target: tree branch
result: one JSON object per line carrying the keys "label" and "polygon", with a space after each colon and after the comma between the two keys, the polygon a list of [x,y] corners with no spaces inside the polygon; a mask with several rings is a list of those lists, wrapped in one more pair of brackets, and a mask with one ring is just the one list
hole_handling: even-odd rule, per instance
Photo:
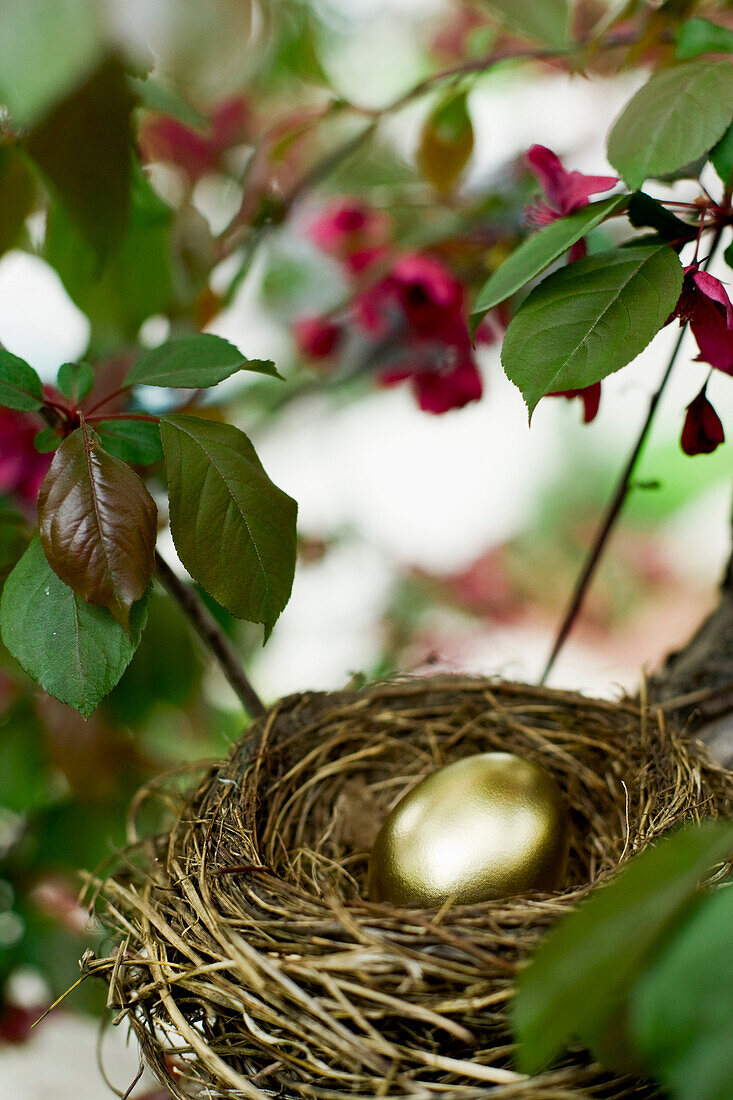
{"label": "tree branch", "polygon": [[194,629],[215,658],[248,714],[253,718],[264,714],[266,708],[252,686],[241,664],[239,655],[193,587],[188,585],[179,578],[156,550],[155,559],[158,578],[186,615]]}
{"label": "tree branch", "polygon": [[697,733],[709,746],[718,759],[728,766],[733,766],[733,550],[721,581],[719,603],[682,648],[670,654],[662,667],[648,682],[648,697],[674,717],[676,722]]}

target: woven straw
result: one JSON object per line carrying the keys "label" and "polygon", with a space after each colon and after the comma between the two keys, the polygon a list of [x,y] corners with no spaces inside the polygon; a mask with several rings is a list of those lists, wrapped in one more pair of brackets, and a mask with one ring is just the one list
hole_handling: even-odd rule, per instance
{"label": "woven straw", "polygon": [[[612,702],[505,682],[441,677],[381,685],[364,691],[293,696],[278,703],[186,798],[162,783],[144,797],[165,799],[171,832],[135,842],[112,877],[91,879],[99,913],[116,938],[108,958],[87,960],[87,969],[106,978],[118,1020],[129,1021],[155,1074],[176,1098],[343,1098],[410,1097],[425,1100],[501,1100],[655,1096],[650,1084],[610,1076],[581,1051],[530,1080],[513,1071],[507,1013],[515,973],[547,928],[646,844],[679,822],[732,811],[733,778],[651,712],[630,701]],[[363,899],[368,853],[380,823],[392,805],[426,773],[461,756],[505,749],[543,764],[557,777],[570,808],[572,840],[567,888],[559,894],[525,896],[442,910],[398,909]]]}

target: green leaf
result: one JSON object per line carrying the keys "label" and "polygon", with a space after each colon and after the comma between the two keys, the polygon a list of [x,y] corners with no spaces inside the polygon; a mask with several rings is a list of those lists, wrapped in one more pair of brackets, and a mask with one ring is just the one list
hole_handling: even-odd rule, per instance
{"label": "green leaf", "polygon": [[50,694],[89,717],[101,699],[118,681],[128,664],[139,642],[147,614],[147,595],[133,606],[130,616],[130,637],[125,633],[107,610],[87,604],[58,578],[46,560],[39,538],[35,538],[6,581],[0,602],[0,627],[5,645],[30,676]]}
{"label": "green leaf", "polygon": [[710,152],[709,158],[726,189],[731,186],[733,173],[733,124],[731,124],[725,132],[720,140]]}
{"label": "green leaf", "polygon": [[551,274],[530,293],[509,325],[502,348],[502,361],[507,375],[521,390],[531,415],[540,399],[549,392],[587,387],[631,362],[661,329],[675,305],[682,287],[682,268],[676,253],[666,245],[614,249],[578,261]]}
{"label": "green leaf", "polygon": [[692,18],[684,21],[679,28],[676,38],[676,54],[678,59],[687,60],[709,52],[733,52],[733,32],[728,28],[711,22],[702,18]]}
{"label": "green leaf", "polygon": [[570,46],[569,23],[569,12],[566,0],[484,0],[484,4],[497,16],[506,27],[522,36],[526,36],[548,46],[560,49]]}
{"label": "green leaf", "polygon": [[447,194],[454,188],[469,160],[474,147],[474,133],[467,107],[467,92],[451,93],[442,99],[428,116],[422,128],[417,153],[417,161],[423,176],[441,193]]}
{"label": "green leaf", "polygon": [[178,415],[161,418],[161,432],[169,481],[170,519],[173,539],[181,561],[193,578],[234,616],[264,624],[266,638],[289,598],[294,574],[297,504],[269,480],[249,439],[235,427],[190,416]]}
{"label": "green leaf", "polygon": [[629,992],[653,953],[658,950],[697,895],[701,880],[733,851],[733,823],[720,821],[679,829],[633,858],[613,881],[599,889],[550,931],[525,969],[519,974],[513,1007],[514,1034],[519,1043],[518,1063],[525,1072],[536,1073],[568,1044],[578,1039],[595,1053],[626,1012]]}
{"label": "green leaf", "polygon": [[0,0],[0,101],[4,102],[17,123],[27,124],[36,120],[75,87],[98,62],[103,46],[102,22],[100,5],[94,0]]}
{"label": "green leaf", "polygon": [[118,62],[112,59],[105,62],[85,83],[59,104],[28,136],[26,148],[50,182],[77,229],[94,250],[97,260],[97,275],[121,241],[128,220],[131,178],[131,113],[135,101],[127,85],[124,71]]}
{"label": "green leaf", "polygon": [[249,360],[224,338],[209,334],[200,334],[170,341],[143,353],[127,375],[126,384],[144,384],[164,387],[193,388],[213,386],[240,370],[248,370],[280,378],[271,361]]}
{"label": "green leaf", "polygon": [[733,242],[727,246],[724,252],[724,257],[726,262],[729,267],[733,268]]}
{"label": "green leaf", "polygon": [[163,703],[182,708],[193,704],[199,687],[203,666],[202,657],[187,620],[176,603],[168,597],[153,592],[150,602],[146,629],[140,645],[127,670],[105,703],[104,710],[112,716],[116,726],[127,725],[138,727],[148,715]]}
{"label": "green leaf", "polygon": [[157,509],[143,482],[129,466],[105,452],[96,434],[84,424],[66,438],[56,452],[39,492],[38,511],[40,537],[48,562],[58,576],[87,602],[108,608],[123,628],[127,629],[131,608],[144,594],[152,577],[157,526]]}
{"label": "green leaf", "polygon": [[95,376],[92,366],[84,361],[80,363],[65,363],[60,366],[57,375],[57,387],[63,395],[76,404],[89,394],[94,384]]}
{"label": "green leaf", "polygon": [[159,428],[156,423],[128,420],[106,420],[97,424],[96,428],[106,450],[112,455],[122,461],[138,465],[149,465],[163,459],[163,452]]}
{"label": "green leaf", "polygon": [[649,1067],[676,1100],[730,1100],[733,1077],[733,889],[730,883],[706,897],[658,958],[643,975],[632,995],[631,1018],[634,1038]]}
{"label": "green leaf", "polygon": [[144,78],[132,76],[128,76],[128,84],[141,104],[148,109],[174,118],[188,126],[200,130],[205,130],[210,124],[209,119],[191,106],[173,89],[148,75]]}
{"label": "green leaf", "polygon": [[0,347],[0,406],[23,411],[32,411],[41,408],[43,404],[43,388],[39,376],[25,361]]}
{"label": "green leaf", "polygon": [[636,189],[650,176],[658,176],[673,172],[707,153],[730,125],[733,114],[733,66],[727,61],[703,60],[683,63],[656,73],[631,99],[612,128],[608,142],[608,158],[630,187]]}
{"label": "green leaf", "polygon": [[629,201],[628,196],[620,195],[587,205],[567,216],[560,218],[530,236],[519,245],[490,277],[481,289],[472,313],[477,323],[489,310],[515,293],[539,274],[609,215],[623,208]]}
{"label": "green leaf", "polygon": [[[666,209],[663,205],[642,191],[636,191],[629,200],[628,213],[629,220],[635,228],[648,227],[655,229],[661,238],[668,241],[679,240],[693,240],[697,233],[697,228],[686,223]],[[632,241],[630,245],[637,243]]]}
{"label": "green leaf", "polygon": [[116,352],[121,343],[135,340],[141,324],[152,314],[168,312],[171,306],[170,236],[171,212],[167,205],[154,193],[141,171],[136,168],[133,173],[130,216],[123,238],[100,277],[98,259],[92,247],[79,232],[60,203],[53,204],[49,212],[45,242],[45,258],[58,273],[67,292],[92,323],[92,342],[98,350]]}
{"label": "green leaf", "polygon": [[29,544],[33,533],[27,520],[23,515],[11,508],[6,506],[0,500],[0,586],[4,583],[7,576],[15,566]]}
{"label": "green leaf", "polygon": [[58,448],[62,442],[62,438],[56,430],[52,428],[45,428],[36,433],[34,437],[34,446],[37,452],[44,454],[50,453]]}
{"label": "green leaf", "polygon": [[53,799],[47,756],[44,745],[44,734],[29,699],[21,697],[16,703],[5,710],[0,720],[0,806],[17,813],[25,814],[34,812],[49,804]]}
{"label": "green leaf", "polygon": [[35,197],[35,184],[23,160],[13,148],[6,149],[0,148],[0,256],[14,246],[19,237],[27,217],[33,208]]}

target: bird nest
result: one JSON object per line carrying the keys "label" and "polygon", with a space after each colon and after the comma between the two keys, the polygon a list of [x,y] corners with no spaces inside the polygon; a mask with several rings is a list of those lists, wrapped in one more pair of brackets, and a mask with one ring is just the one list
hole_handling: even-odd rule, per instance
{"label": "bird nest", "polygon": [[[292,696],[275,705],[187,796],[160,783],[146,797],[164,797],[169,815],[166,833],[134,842],[112,877],[93,879],[98,912],[116,940],[108,958],[86,960],[86,968],[105,977],[118,1020],[129,1020],[151,1069],[177,1099],[397,1097],[448,1100],[654,1096],[653,1086],[607,1074],[580,1050],[549,1071],[529,1079],[513,1071],[507,1013],[515,973],[548,928],[638,850],[679,822],[732,811],[733,779],[653,712],[631,701],[612,702],[505,682],[441,677],[381,685],[361,691]],[[563,790],[570,813],[571,853],[565,890],[431,910],[401,909],[365,900],[369,848],[388,809],[425,774],[460,757],[491,750],[509,750],[549,768]]]}

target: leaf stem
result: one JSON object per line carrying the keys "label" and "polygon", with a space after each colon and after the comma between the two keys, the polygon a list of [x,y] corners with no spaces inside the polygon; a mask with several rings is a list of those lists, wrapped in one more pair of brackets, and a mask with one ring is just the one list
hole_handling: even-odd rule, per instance
{"label": "leaf stem", "polygon": [[[328,152],[283,196],[278,218],[268,221],[253,231],[248,241],[242,242],[241,232],[246,222],[240,210],[217,238],[220,260],[229,255],[244,243],[245,249],[242,263],[224,297],[227,302],[231,300],[236,290],[246,276],[256,252],[264,238],[281,223],[295,205],[346,159],[361,148],[376,133],[380,122],[444,83],[471,75],[481,76],[500,63],[515,61],[572,61],[591,45],[599,51],[634,45],[638,39],[638,31],[612,33],[595,43],[587,39],[579,39],[565,48],[502,48],[485,55],[436,72],[420,80],[403,93],[381,107],[367,108],[347,102],[335,102],[322,112],[321,118],[328,118],[334,108],[369,118],[369,123],[359,133]],[[246,173],[250,172],[254,163],[264,157],[275,126],[264,135],[249,161]]]}
{"label": "leaf stem", "polygon": [[253,718],[263,715],[266,709],[250,682],[242,666],[238,653],[194,588],[180,579],[157,550],[155,556],[157,577],[188,618],[194,629],[216,659],[247,713]]}
{"label": "leaf stem", "polygon": [[105,422],[111,420],[116,421],[129,420],[159,423],[159,417],[147,414],[137,414],[124,412],[117,414],[99,414],[90,416],[86,415],[84,418],[87,423],[94,423]]}
{"label": "leaf stem", "polygon": [[[564,645],[576,622],[597,567],[616,522],[630,491],[633,476],[642,452],[661,398],[667,385],[680,350],[687,327],[686,322],[676,341],[660,383],[650,400],[646,417],[605,514],[575,585],[566,611],[559,628],[550,654],[539,682],[545,684]],[[719,244],[723,227],[719,225],[704,267],[708,267]]]}
{"label": "leaf stem", "polygon": [[86,411],[87,420],[89,418],[89,414],[96,412],[97,410],[110,401],[128,391],[133,387],[130,385],[124,385],[107,395]]}

